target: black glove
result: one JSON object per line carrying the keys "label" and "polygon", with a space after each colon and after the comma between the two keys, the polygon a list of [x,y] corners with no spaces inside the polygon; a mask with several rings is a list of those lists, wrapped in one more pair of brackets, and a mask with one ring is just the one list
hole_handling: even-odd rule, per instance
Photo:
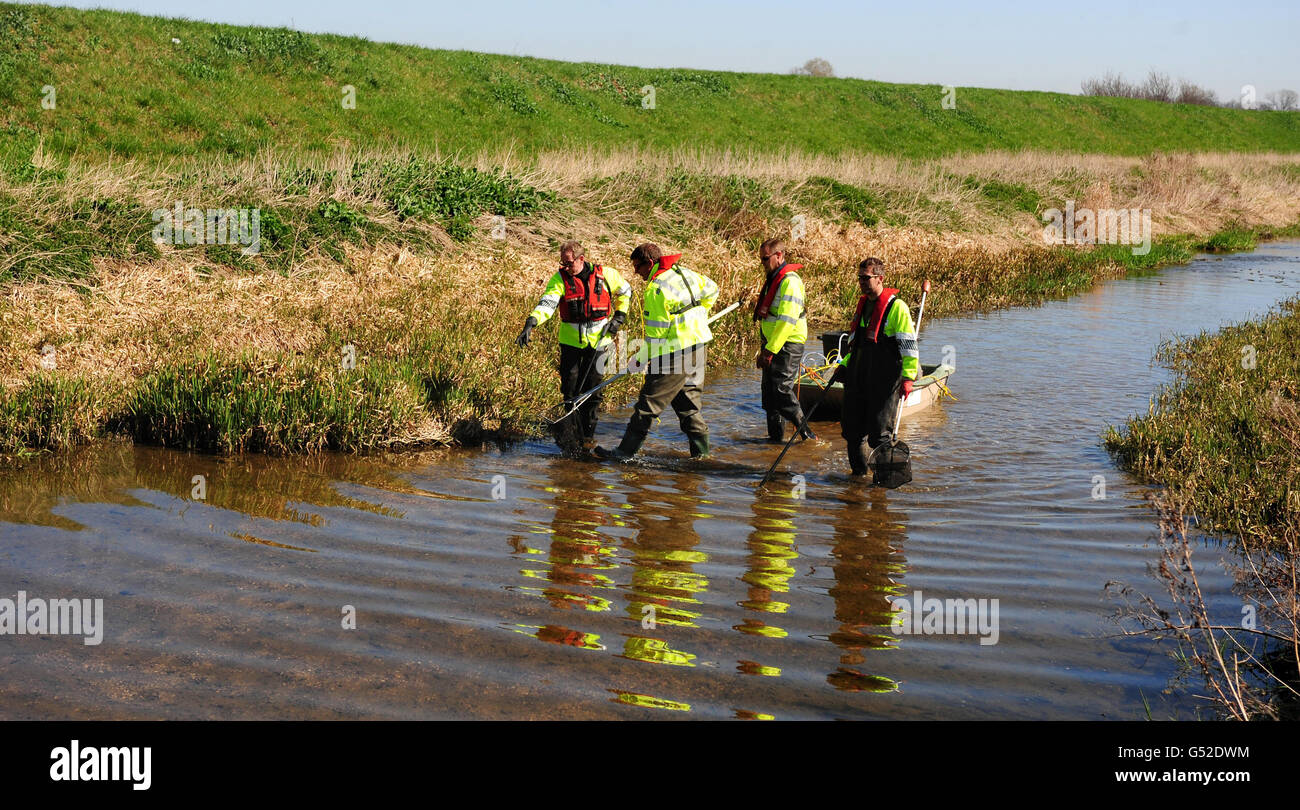
{"label": "black glove", "polygon": [[603,331],[602,336],[613,337],[620,331],[624,324],[626,317],[626,313],[622,311],[617,311],[614,315],[610,317]]}
{"label": "black glove", "polygon": [[847,367],[843,365],[837,365],[835,370],[831,378],[830,383],[832,384],[836,382],[844,383],[847,378]]}
{"label": "black glove", "polygon": [[527,320],[523,329],[515,341],[516,345],[522,348],[530,345],[531,333],[537,325],[537,320],[530,316]]}

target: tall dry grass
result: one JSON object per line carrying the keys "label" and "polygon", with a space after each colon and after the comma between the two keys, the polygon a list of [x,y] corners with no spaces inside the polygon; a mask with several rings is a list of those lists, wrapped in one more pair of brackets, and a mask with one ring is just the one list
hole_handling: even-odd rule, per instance
{"label": "tall dry grass", "polygon": [[[75,280],[6,282],[0,290],[0,385],[11,394],[41,370],[40,347],[54,345],[59,371],[119,391],[197,356],[254,356],[283,366],[306,363],[329,368],[344,344],[354,343],[362,355],[425,367],[426,405],[394,434],[439,439],[521,428],[555,396],[549,329],[541,330],[542,344],[522,354],[510,342],[556,264],[555,247],[569,237],[584,241],[590,258],[627,271],[626,255],[639,242],[655,241],[719,283],[723,300],[752,301],[762,277],[753,253],[762,237],[791,235],[793,214],[802,215],[803,233],[789,244],[793,260],[804,262],[812,329],[839,325],[853,304],[855,263],[868,254],[885,258],[897,284],[913,297],[922,275],[941,281],[930,306],[934,315],[1028,302],[1080,289],[1099,277],[1125,272],[1124,263],[1044,247],[1036,213],[1006,205],[987,193],[994,182],[1047,206],[1072,198],[1082,207],[1151,207],[1156,233],[1207,236],[1225,225],[1284,226],[1300,219],[1300,155],[1156,155],[1140,158],[993,152],[924,162],[863,155],[829,158],[796,153],[684,150],[658,152],[623,149],[553,152],[527,158],[508,153],[442,155],[485,170],[502,169],[529,186],[555,192],[561,202],[541,213],[508,221],[505,239],[490,239],[491,215],[475,221],[483,236],[461,244],[434,222],[401,218],[378,202],[374,175],[352,171],[360,162],[400,158],[393,152],[341,152],[324,157],[272,152],[247,161],[188,160],[157,166],[128,161],[101,163],[72,160],[27,184],[0,180],[0,192],[50,218],[81,199],[117,199],[148,209],[200,202],[218,190],[228,198],[304,208],[339,199],[363,212],[377,237],[362,245],[341,242],[333,254],[306,246],[279,273],[213,265],[192,250],[163,246],[155,258],[96,258],[91,274]],[[877,201],[885,218],[870,227],[819,206],[826,181],[846,184]],[[752,325],[740,314],[720,324],[718,362],[738,362],[753,343]],[[632,327],[639,330],[639,308],[634,306]]]}

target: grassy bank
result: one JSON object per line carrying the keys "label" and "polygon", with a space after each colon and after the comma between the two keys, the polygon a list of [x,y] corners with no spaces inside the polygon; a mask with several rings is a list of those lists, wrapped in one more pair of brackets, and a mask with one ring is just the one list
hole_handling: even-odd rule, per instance
{"label": "grassy bank", "polygon": [[[721,154],[557,153],[506,169],[486,157],[472,165],[414,153],[263,157],[248,161],[201,160],[161,170],[142,163],[88,164],[42,152],[28,181],[0,183],[0,213],[12,236],[0,244],[0,416],[6,455],[65,446],[113,431],[152,443],[224,452],[364,451],[525,435],[556,397],[553,328],[540,329],[538,346],[520,352],[511,341],[555,265],[555,246],[574,235],[585,241],[591,258],[627,270],[626,255],[639,241],[655,240],[719,282],[723,301],[753,301],[761,276],[753,257],[760,241],[773,233],[790,237],[793,259],[804,263],[812,332],[841,327],[858,294],[852,268],[866,254],[884,257],[905,299],[917,301],[922,278],[935,282],[927,311],[937,316],[1031,303],[1084,291],[1099,280],[1188,260],[1196,249],[1246,249],[1257,239],[1296,231],[1276,223],[1300,220],[1300,161],[1284,156],[1158,156],[1139,159],[1009,154],[922,161]],[[1082,206],[1150,207],[1155,235],[1150,252],[1140,255],[1126,245],[1047,246],[1038,213],[1073,198]],[[206,207],[256,206],[261,212],[261,253],[244,257],[235,245],[154,243],[152,210],[172,211],[176,202]],[[715,364],[743,363],[755,347],[746,307],[716,324]],[[614,387],[611,401],[631,396],[631,378]],[[641,335],[640,308],[633,307],[629,335]]]}
{"label": "grassy bank", "polygon": [[[1288,300],[1266,318],[1171,342],[1160,349],[1159,357],[1176,371],[1176,381],[1161,392],[1147,413],[1106,434],[1105,443],[1123,467],[1146,481],[1164,486],[1154,499],[1162,517],[1160,543],[1162,562],[1154,569],[1172,598],[1172,609],[1146,599],[1128,615],[1148,633],[1177,641],[1180,658],[1202,674],[1213,706],[1220,715],[1237,719],[1300,719],[1300,456],[1300,299]],[[1188,535],[1225,534],[1233,553],[1222,558],[1243,608],[1226,618],[1210,607],[1201,588],[1192,554],[1201,546]],[[1239,245],[1240,234],[1223,234],[1222,240]]]}
{"label": "grassy bank", "polygon": [[[510,147],[523,154],[591,148],[747,148],[829,154],[862,152],[922,158],[995,150],[1029,150],[1141,155],[1156,150],[1241,151],[1291,150],[1300,138],[1300,113],[1219,109],[1139,100],[957,87],[954,108],[943,108],[943,88],[862,80],[574,63],[370,42],[358,38],[203,23],[108,11],[2,4],[0,8],[0,102],[4,103],[2,151],[30,154],[42,138],[51,149],[97,156],[174,158],[201,155],[252,156],[270,147],[289,146],[319,153],[386,143],[417,151],[469,152]],[[46,87],[54,88],[54,107],[42,106]],[[642,92],[654,87],[653,109]]]}
{"label": "grassy bank", "polygon": [[[114,431],[147,442],[225,452],[364,451],[527,434],[556,396],[553,326],[529,352],[511,344],[567,238],[580,238],[592,259],[629,271],[625,257],[638,242],[656,241],[720,283],[723,302],[753,300],[761,278],[753,256],[764,237],[789,236],[792,259],[803,263],[813,331],[841,326],[858,294],[852,268],[866,255],[881,256],[905,297],[915,302],[923,278],[935,281],[928,312],[937,316],[1030,303],[1083,291],[1101,279],[1186,260],[1196,249],[1238,249],[1300,221],[1300,155],[1267,151],[1295,147],[1300,114],[1189,107],[1132,100],[960,88],[955,110],[942,109],[940,88],[864,81],[579,64],[380,44],[350,38],[152,18],[121,13],[0,4],[0,419],[0,455],[60,448]],[[1129,246],[1048,246],[1041,214],[1072,201],[1080,208],[1150,210],[1153,249],[1139,256]],[[221,228],[258,213],[258,246],[184,239],[186,209],[238,214]],[[715,364],[745,362],[756,333],[743,308],[716,325]],[[631,395],[631,378],[613,387],[611,402]],[[629,335],[641,335],[640,309],[633,307]],[[654,87],[654,108],[641,105],[645,86]],[[345,85],[356,89],[355,106],[342,104]]]}
{"label": "grassy bank", "polygon": [[1172,342],[1162,347],[1158,357],[1176,371],[1177,381],[1154,400],[1149,413],[1108,432],[1104,441],[1123,467],[1145,480],[1162,484],[1186,514],[1194,515],[1201,530],[1233,534],[1253,546],[1277,547],[1300,537],[1300,353],[1300,298],[1293,298],[1262,320]]}

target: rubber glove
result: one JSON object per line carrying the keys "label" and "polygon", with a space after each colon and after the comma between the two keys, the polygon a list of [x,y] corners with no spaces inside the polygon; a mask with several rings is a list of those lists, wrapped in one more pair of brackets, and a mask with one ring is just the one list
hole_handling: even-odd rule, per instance
{"label": "rubber glove", "polygon": [[608,337],[613,338],[621,329],[624,324],[626,317],[626,313],[622,311],[617,311],[614,315],[610,317],[602,333],[602,337]]}
{"label": "rubber glove", "polygon": [[531,333],[537,325],[536,319],[530,316],[526,322],[524,327],[515,342],[518,347],[522,348],[530,345]]}

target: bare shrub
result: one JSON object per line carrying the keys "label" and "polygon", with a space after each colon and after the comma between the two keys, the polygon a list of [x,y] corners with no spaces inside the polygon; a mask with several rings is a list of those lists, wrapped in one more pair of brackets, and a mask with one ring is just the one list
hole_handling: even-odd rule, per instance
{"label": "bare shrub", "polygon": [[1170,102],[1173,98],[1174,83],[1168,74],[1157,71],[1153,69],[1138,90],[1138,97],[1153,101]]}
{"label": "bare shrub", "polygon": [[[1288,89],[1283,89],[1266,95],[1265,99],[1269,109],[1280,111],[1294,111],[1300,108],[1300,98],[1295,91]],[[1260,109],[1264,109],[1263,104]]]}
{"label": "bare shrub", "polygon": [[833,67],[830,62],[822,58],[814,58],[807,61],[803,66],[792,69],[791,73],[797,75],[803,75],[821,77],[834,77]]}
{"label": "bare shrub", "polygon": [[1179,657],[1202,675],[1208,694],[1195,696],[1207,700],[1223,718],[1239,720],[1266,719],[1293,719],[1298,699],[1296,672],[1300,664],[1300,610],[1297,606],[1297,538],[1285,536],[1281,548],[1266,549],[1244,542],[1235,543],[1237,553],[1222,562],[1237,584],[1235,589],[1255,616],[1254,621],[1228,625],[1214,619],[1192,562],[1193,544],[1188,535],[1185,507],[1176,498],[1154,495],[1153,500],[1160,515],[1159,564],[1149,566],[1153,576],[1162,581],[1173,604],[1164,608],[1151,596],[1117,582],[1106,583],[1107,593],[1123,602],[1115,620],[1136,623],[1141,629],[1122,629],[1122,635],[1142,635],[1175,641]]}
{"label": "bare shrub", "polygon": [[1122,74],[1118,74],[1108,71],[1104,76],[1098,79],[1086,80],[1081,84],[1083,95],[1130,98],[1136,97],[1136,87],[1123,79]]}
{"label": "bare shrub", "polygon": [[[1166,73],[1153,69],[1142,83],[1133,83],[1124,79],[1122,75],[1108,71],[1103,77],[1085,80],[1081,85],[1083,95],[1142,99],[1170,103],[1181,103],[1205,106],[1217,106],[1219,102],[1213,91],[1198,85],[1185,78],[1174,80]],[[1240,106],[1229,102],[1223,106]]]}
{"label": "bare shrub", "polygon": [[1179,79],[1177,96],[1173,99],[1177,103],[1205,106],[1218,106],[1218,100],[1213,91],[1195,84],[1185,79]]}

